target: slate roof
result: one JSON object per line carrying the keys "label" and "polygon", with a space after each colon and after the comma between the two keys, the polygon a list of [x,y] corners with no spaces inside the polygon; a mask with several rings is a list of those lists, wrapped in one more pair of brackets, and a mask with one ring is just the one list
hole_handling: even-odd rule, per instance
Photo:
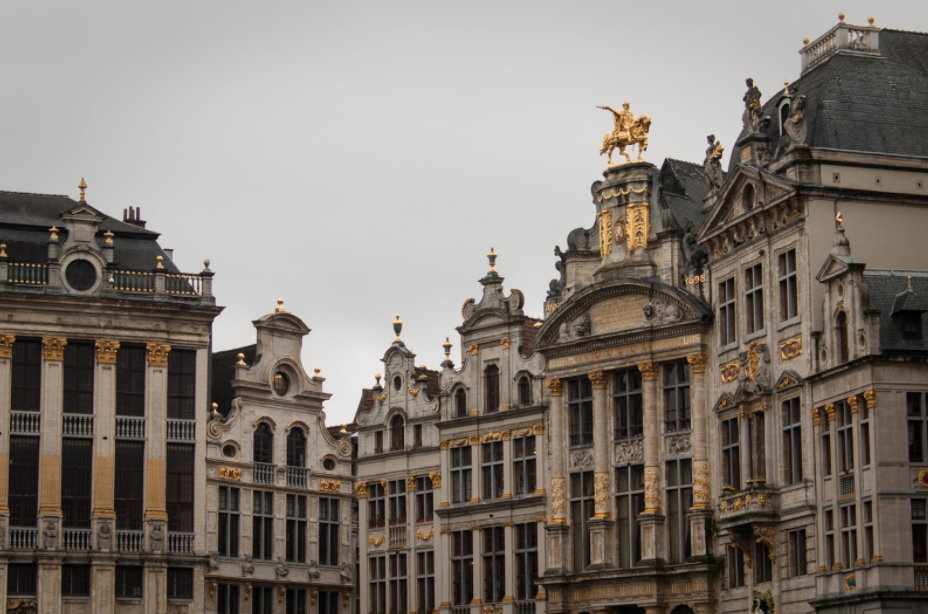
{"label": "slate roof", "polygon": [[217,403],[219,412],[223,415],[228,415],[233,397],[232,380],[234,376],[234,366],[238,362],[237,355],[242,352],[245,356],[244,362],[249,365],[254,364],[256,356],[256,344],[212,353],[212,367],[211,384],[212,402]]}
{"label": "slate roof", "polygon": [[680,225],[685,230],[690,223],[694,231],[702,225],[705,215],[702,211],[704,199],[708,193],[709,187],[702,165],[685,161],[667,158],[662,165],[660,178],[662,189],[661,201],[664,206],[669,208]]}
{"label": "slate roof", "polygon": [[[428,379],[426,387],[426,391],[429,398],[433,399],[437,397],[441,389],[439,380],[440,374],[437,370],[425,369],[424,372]],[[415,377],[418,378],[424,371],[420,368],[416,368],[415,373]]]}
{"label": "slate roof", "polygon": [[[885,29],[879,32],[879,56],[865,55],[846,50],[840,50],[797,79],[800,93],[806,96],[806,118],[809,123],[807,144],[811,147],[886,154],[928,157],[928,115],[925,110],[928,105],[928,34]],[[773,139],[777,157],[791,144],[787,136],[780,137],[777,104],[783,97],[782,86],[778,86],[776,94],[764,103],[762,114],[772,117],[766,134]],[[733,170],[740,159],[740,147],[734,146],[731,151],[729,170]],[[737,140],[746,135],[743,130]]]}
{"label": "slate roof", "polygon": [[[921,308],[928,295],[928,271],[918,271],[875,269],[867,269],[864,273],[864,280],[870,292],[870,309],[880,310],[880,352],[889,354],[919,352],[928,352],[928,339],[903,339],[901,332],[900,321],[892,316],[893,307],[898,296],[906,292],[910,275],[913,295],[907,301],[911,301]],[[920,315],[922,322],[922,330],[928,333],[928,312],[924,312]]]}

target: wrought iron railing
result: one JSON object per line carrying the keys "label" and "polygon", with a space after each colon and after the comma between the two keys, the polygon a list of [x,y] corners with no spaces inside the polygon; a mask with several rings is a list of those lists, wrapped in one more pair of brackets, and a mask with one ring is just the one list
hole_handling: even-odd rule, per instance
{"label": "wrought iron railing", "polygon": [[840,500],[849,499],[855,497],[855,477],[853,473],[850,473],[845,475],[840,476]]}
{"label": "wrought iron railing", "polygon": [[515,610],[515,614],[536,614],[536,604],[533,600],[528,602],[517,602],[514,604]]}

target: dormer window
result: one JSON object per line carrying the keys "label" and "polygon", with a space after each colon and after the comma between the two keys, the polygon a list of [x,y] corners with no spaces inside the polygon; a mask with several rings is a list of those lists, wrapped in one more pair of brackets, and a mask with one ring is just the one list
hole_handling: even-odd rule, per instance
{"label": "dormer window", "polygon": [[784,126],[789,118],[790,98],[784,98],[780,105],[779,110],[779,127],[781,137],[784,133]]}
{"label": "dormer window", "polygon": [[842,310],[837,314],[835,322],[835,332],[836,356],[837,364],[846,363],[849,359],[848,332],[848,320],[846,312]]}
{"label": "dormer window", "polygon": [[466,392],[463,388],[459,388],[455,394],[455,417],[463,417],[468,415],[467,404],[467,396]]}
{"label": "dormer window", "polygon": [[908,288],[895,297],[891,317],[895,321],[904,340],[922,340],[922,315],[926,310],[926,305],[912,289],[911,276],[908,280]]}
{"label": "dormer window", "polygon": [[391,451],[403,450],[405,446],[404,436],[405,432],[405,426],[402,417],[397,415],[392,418],[390,423],[391,445],[390,447]]}
{"label": "dormer window", "polygon": [[282,372],[278,371],[274,376],[273,381],[273,388],[276,395],[281,397],[286,395],[289,389],[289,378]]}
{"label": "dormer window", "polygon": [[529,378],[526,375],[520,378],[518,385],[519,403],[520,408],[521,407],[531,406],[531,386]]}
{"label": "dormer window", "polygon": [[909,340],[915,340],[922,339],[922,321],[920,312],[910,311],[903,311],[898,314],[901,332],[904,339]]}
{"label": "dormer window", "polygon": [[744,211],[752,210],[756,204],[756,190],[753,184],[748,183],[742,190],[742,206]]}

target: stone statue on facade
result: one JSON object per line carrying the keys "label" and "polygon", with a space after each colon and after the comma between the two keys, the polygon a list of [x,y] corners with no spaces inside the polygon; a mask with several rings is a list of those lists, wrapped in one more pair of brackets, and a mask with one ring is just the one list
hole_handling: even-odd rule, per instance
{"label": "stone statue on facade", "polygon": [[311,578],[319,578],[321,574],[316,560],[310,560],[308,567],[308,576]]}
{"label": "stone statue on facade", "polygon": [[790,102],[789,115],[783,126],[785,131],[791,139],[792,143],[791,148],[806,145],[807,133],[807,124],[805,114],[806,97],[799,92],[799,87],[793,83],[790,87],[792,97]]}
{"label": "stone statue on facade", "polygon": [[208,561],[209,569],[212,571],[218,570],[220,566],[218,560],[218,555],[219,555],[218,551],[211,551],[207,553],[208,555]]}
{"label": "stone statue on facade", "polygon": [[710,196],[719,192],[724,180],[724,174],[721,163],[721,160],[724,149],[716,139],[715,134],[709,134],[707,138],[709,146],[706,151],[706,156],[704,162],[704,171],[709,184],[709,190]]}
{"label": "stone statue on facade", "polygon": [[591,329],[591,323],[589,313],[585,312],[570,321],[562,323],[559,329],[559,341],[567,341],[584,337],[589,336]]}
{"label": "stone statue on facade", "polygon": [[626,146],[639,144],[638,161],[643,160],[642,153],[647,150],[648,140],[647,136],[651,123],[651,118],[647,115],[642,115],[636,118],[630,110],[630,103],[626,102],[623,105],[623,111],[618,111],[607,105],[596,107],[613,113],[614,132],[604,134],[603,145],[600,154],[608,153],[608,165],[613,167],[612,156],[613,152],[617,147],[620,153],[626,157],[626,161],[631,161],[630,155],[624,151]]}
{"label": "stone statue on facade", "polygon": [[241,572],[243,576],[250,575],[254,573],[255,568],[251,561],[252,561],[252,555],[244,555],[243,553],[241,563]]}
{"label": "stone statue on facade", "polygon": [[103,521],[98,528],[98,549],[103,550],[110,550],[112,547],[112,531],[109,522]]}
{"label": "stone statue on facade", "polygon": [[38,610],[36,601],[31,599],[7,599],[6,610],[7,614],[37,614]]}
{"label": "stone statue on facade", "polygon": [[164,532],[161,523],[154,523],[151,527],[149,535],[150,541],[150,552],[162,552],[163,548]]}
{"label": "stone statue on facade", "polygon": [[44,534],[45,541],[44,542],[46,549],[56,549],[58,541],[58,533],[56,525],[54,521],[49,520],[45,525]]}
{"label": "stone statue on facade", "polygon": [[759,396],[769,390],[771,385],[771,378],[769,366],[770,360],[769,352],[766,344],[753,342],[747,350],[739,354],[739,361],[740,369],[735,396]]}
{"label": "stone statue on facade", "polygon": [[708,257],[705,248],[699,246],[696,240],[696,233],[692,223],[688,221],[682,243],[682,249],[684,257],[688,264],[686,270],[699,270],[703,268],[707,261]]}
{"label": "stone statue on facade", "polygon": [[744,129],[749,133],[755,133],[759,132],[760,126],[761,102],[762,92],[755,86],[752,78],[747,78],[746,83],[748,88],[743,98],[745,105],[745,109],[743,113],[743,121]]}
{"label": "stone statue on facade", "polygon": [[349,563],[345,563],[341,566],[340,573],[341,580],[343,584],[350,584],[352,581],[352,575]]}
{"label": "stone statue on facade", "polygon": [[287,577],[289,573],[289,569],[285,562],[283,561],[282,557],[278,557],[275,567],[275,574],[278,579]]}

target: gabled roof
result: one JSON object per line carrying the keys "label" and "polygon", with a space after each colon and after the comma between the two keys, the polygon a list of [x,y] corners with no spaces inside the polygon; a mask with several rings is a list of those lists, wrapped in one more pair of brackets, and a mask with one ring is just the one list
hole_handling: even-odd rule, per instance
{"label": "gabled roof", "polygon": [[[715,231],[728,226],[728,222],[749,217],[757,212],[772,206],[785,199],[796,190],[797,183],[783,175],[778,175],[762,169],[736,164],[727,177],[713,206],[706,215],[704,224],[699,233],[699,241],[709,236]],[[739,212],[740,192],[746,181],[759,182],[767,194],[766,199],[758,192],[758,202],[756,208],[748,212]]]}
{"label": "gabled roof", "polygon": [[710,189],[702,165],[690,162],[667,158],[662,165],[660,174],[661,196],[662,205],[668,207],[681,228],[685,229],[689,226],[693,227],[694,232],[700,228],[704,221],[703,202]]}
{"label": "gabled roof", "polygon": [[[4,226],[25,226],[40,227],[43,231],[53,226],[61,225],[61,214],[87,204],[76,201],[65,195],[40,194],[0,191],[0,223]],[[159,233],[120,221],[104,214],[104,218],[99,228],[116,233],[135,234],[157,238]]]}
{"label": "gabled roof", "polygon": [[[914,295],[920,297],[928,297],[928,271],[873,269],[867,269],[863,275],[864,282],[869,290],[870,300],[870,308],[880,312],[880,352],[885,353],[895,353],[928,352],[928,338],[913,339],[903,339],[899,319],[892,316],[893,306],[898,296],[906,291],[911,277],[911,285]],[[923,331],[928,332],[928,313],[922,312],[920,316]]]}

